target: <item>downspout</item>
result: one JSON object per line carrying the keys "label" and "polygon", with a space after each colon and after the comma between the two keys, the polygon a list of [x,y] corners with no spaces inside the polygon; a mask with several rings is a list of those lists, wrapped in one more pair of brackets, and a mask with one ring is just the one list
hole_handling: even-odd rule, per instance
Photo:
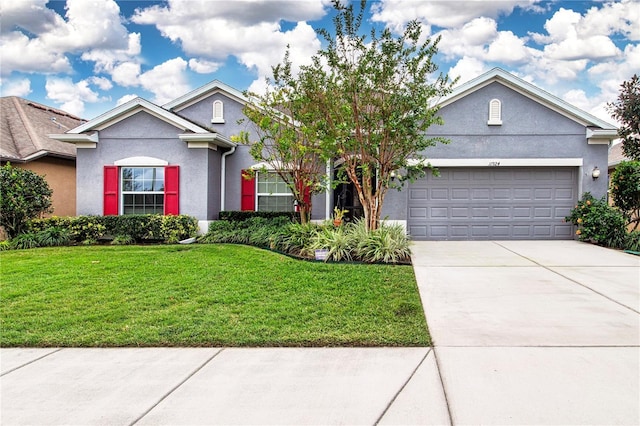
{"label": "downspout", "polygon": [[234,153],[236,149],[236,145],[233,145],[230,150],[222,154],[221,159],[221,198],[220,211],[225,211],[226,182],[226,157]]}

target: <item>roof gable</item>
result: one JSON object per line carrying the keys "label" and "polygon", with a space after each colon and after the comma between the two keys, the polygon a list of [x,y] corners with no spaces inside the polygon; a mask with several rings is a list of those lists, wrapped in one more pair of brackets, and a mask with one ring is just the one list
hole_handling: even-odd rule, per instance
{"label": "roof gable", "polygon": [[101,130],[138,113],[143,111],[165,122],[185,131],[196,133],[209,133],[209,130],[199,126],[181,117],[142,98],[138,97],[115,108],[93,119],[88,122],[69,131],[68,134],[78,134],[90,131]]}
{"label": "roof gable", "polygon": [[186,94],[164,105],[163,108],[176,112],[188,107],[216,93],[221,93],[243,104],[246,104],[248,100],[243,93],[217,80],[215,80]]}
{"label": "roof gable", "polygon": [[63,111],[18,97],[1,97],[1,106],[2,114],[0,121],[2,143],[0,149],[0,157],[4,160],[26,162],[45,156],[51,156],[65,158],[76,158],[76,148],[72,145],[67,144],[51,138],[47,135],[56,132],[65,131],[82,124],[86,121]]}
{"label": "roof gable", "polygon": [[438,106],[442,107],[450,104],[490,84],[496,82],[509,88],[586,127],[597,127],[609,131],[608,133],[615,132],[616,127],[582,110],[520,78],[513,75],[499,68],[495,68],[455,88],[451,94],[441,99]]}

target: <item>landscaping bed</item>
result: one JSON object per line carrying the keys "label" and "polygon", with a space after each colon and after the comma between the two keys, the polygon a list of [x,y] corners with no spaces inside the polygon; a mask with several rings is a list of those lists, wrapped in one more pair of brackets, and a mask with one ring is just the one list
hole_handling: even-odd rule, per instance
{"label": "landscaping bed", "polygon": [[254,247],[220,244],[196,244],[192,245],[62,247],[2,252],[2,285],[0,289],[1,346],[51,347],[176,346],[428,346],[430,342],[412,268],[407,266],[350,264],[327,264],[319,262],[305,262]]}

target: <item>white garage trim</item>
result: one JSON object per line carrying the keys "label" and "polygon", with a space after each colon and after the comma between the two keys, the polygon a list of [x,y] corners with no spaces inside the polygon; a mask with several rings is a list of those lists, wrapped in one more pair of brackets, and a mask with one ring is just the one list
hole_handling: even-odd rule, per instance
{"label": "white garage trim", "polygon": [[422,164],[427,165],[429,164],[434,167],[500,167],[504,166],[511,167],[549,167],[554,166],[579,167],[583,166],[583,158],[479,158],[477,159],[431,159],[425,160],[409,159],[409,165],[414,166]]}

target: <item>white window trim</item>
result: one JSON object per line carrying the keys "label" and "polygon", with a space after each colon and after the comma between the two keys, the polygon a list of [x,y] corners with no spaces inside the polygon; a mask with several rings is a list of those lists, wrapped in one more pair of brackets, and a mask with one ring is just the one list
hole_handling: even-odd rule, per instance
{"label": "white window trim", "polygon": [[[259,176],[261,172],[256,172],[255,185],[255,201],[254,199],[255,205],[255,211],[265,211],[263,210],[259,210],[258,205],[258,200],[260,196],[277,197],[289,197],[291,200],[292,209],[294,206],[294,198],[292,192],[286,193],[269,193],[259,192],[258,187],[259,180]],[[272,170],[267,170],[266,173],[277,173]]]}
{"label": "white window trim", "polygon": [[[124,187],[124,183],[123,172],[125,168],[165,168],[163,167],[169,164],[167,163],[163,165],[142,165],[138,164],[134,165],[125,165],[119,166],[118,172],[119,176],[118,188],[119,192],[119,202],[118,215],[125,215],[124,210],[124,196],[131,194],[144,194],[155,195],[159,194],[164,195],[166,191],[125,191],[123,187]],[[163,199],[163,211],[165,207],[166,200]],[[150,157],[134,157],[137,158],[152,158]]]}
{"label": "white window trim", "polygon": [[152,157],[139,156],[137,157],[130,157],[123,159],[115,161],[114,164],[115,166],[124,167],[163,167],[169,164],[167,161]]}
{"label": "white window trim", "polygon": [[498,99],[492,99],[489,103],[489,118],[487,124],[491,126],[495,126],[502,125],[501,106],[501,101]]}
{"label": "white window trim", "polygon": [[[220,124],[225,123],[224,116],[224,106],[223,102],[219,100],[215,100],[212,105],[212,118],[211,122]],[[219,114],[216,114],[216,108],[218,105],[220,109]]]}

